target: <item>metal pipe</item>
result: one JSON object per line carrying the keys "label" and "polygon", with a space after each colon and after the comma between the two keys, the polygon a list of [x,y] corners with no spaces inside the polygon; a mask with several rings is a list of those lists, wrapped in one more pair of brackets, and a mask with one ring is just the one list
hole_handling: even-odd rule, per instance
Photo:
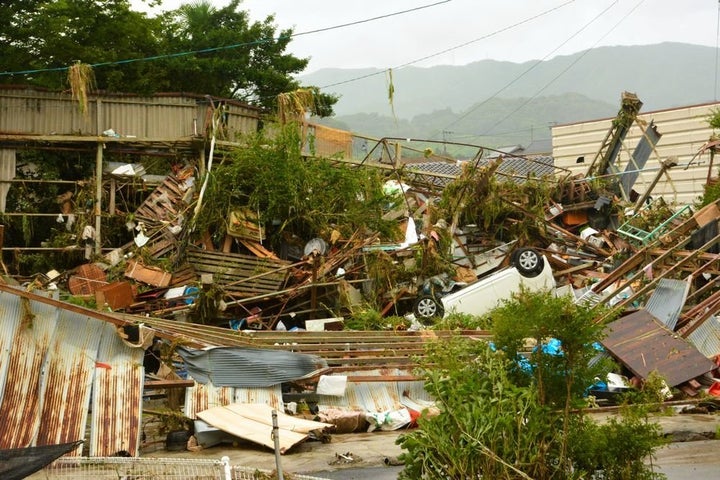
{"label": "metal pipe", "polygon": [[283,474],[281,460],[280,456],[281,452],[280,452],[279,429],[278,424],[277,411],[273,409],[272,412],[272,435],[274,443],[274,449],[275,455],[277,476],[278,480],[283,480]]}

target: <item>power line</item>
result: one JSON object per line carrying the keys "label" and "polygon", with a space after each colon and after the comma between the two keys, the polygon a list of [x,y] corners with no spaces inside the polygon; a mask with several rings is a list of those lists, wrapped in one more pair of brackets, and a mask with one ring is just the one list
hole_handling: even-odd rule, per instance
{"label": "power line", "polygon": [[610,29],[594,43],[592,47],[583,52],[564,69],[555,76],[531,97],[514,110],[504,117],[488,130],[484,133],[487,134],[495,127],[503,122],[523,108],[528,105],[531,101],[535,99],[547,88],[573,67],[591,51],[608,35],[613,31],[643,4],[645,0],[641,0]]}
{"label": "power line", "polygon": [[[417,11],[448,3],[453,0],[443,0],[437,2],[387,14],[356,21],[288,35],[281,35],[277,37],[262,39],[254,41],[190,51],[179,52],[154,56],[108,62],[101,62],[89,65],[94,68],[107,66],[118,65],[186,56],[213,52],[257,45],[291,38],[304,35],[314,34],[361,24],[392,17]],[[19,75],[25,75],[48,72],[64,71],[69,69],[69,66],[19,71],[10,71],[0,72],[0,76]]]}
{"label": "power line", "polygon": [[[465,42],[429,55],[424,56],[397,66],[391,68],[394,70],[400,69],[420,62],[432,58],[445,54],[499,34],[544,16],[570,4],[575,0],[569,0],[562,4],[520,21],[472,40]],[[354,82],[360,80],[382,74],[386,71],[383,70],[345,80],[320,87],[322,89]]]}
{"label": "power line", "polygon": [[[537,67],[544,61],[555,53],[606,13],[619,2],[616,1],[611,4],[578,30],[539,60],[533,64],[519,75],[487,98],[444,127],[445,130],[461,121],[496,97]],[[499,123],[508,118],[505,116]],[[438,133],[436,132],[431,138]],[[520,108],[525,105],[524,103]],[[511,113],[515,113],[516,110]]]}

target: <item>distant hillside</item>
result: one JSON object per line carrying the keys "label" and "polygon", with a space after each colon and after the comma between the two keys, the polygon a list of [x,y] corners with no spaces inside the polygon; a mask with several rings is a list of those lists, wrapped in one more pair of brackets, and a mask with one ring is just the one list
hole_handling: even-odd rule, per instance
{"label": "distant hillside", "polygon": [[589,99],[581,95],[570,93],[562,95],[532,99],[493,99],[485,103],[471,106],[464,111],[454,112],[448,108],[415,116],[412,120],[398,119],[397,122],[390,116],[373,113],[359,113],[351,115],[336,116],[321,123],[373,137],[410,137],[418,139],[442,139],[455,142],[489,146],[498,146],[520,144],[526,146],[532,141],[550,137],[550,126],[554,123],[567,123],[587,118],[610,117],[616,114],[619,108],[619,101],[614,105]]}
{"label": "distant hillside", "polygon": [[[482,140],[491,136],[507,145],[515,143],[511,132],[519,130],[533,130],[520,135],[526,145],[531,137],[548,136],[547,127],[551,122],[566,123],[616,115],[622,91],[635,92],[644,103],[642,111],[647,111],[713,101],[715,93],[715,49],[711,47],[673,43],[645,46],[602,47],[568,56],[561,56],[542,62],[515,63],[486,60],[462,66],[439,66],[427,68],[407,67],[393,72],[395,123],[388,101],[386,73],[371,69],[325,69],[300,77],[301,83],[321,86],[339,84],[323,90],[342,96],[335,109],[337,115],[331,123],[345,126],[354,131],[375,135],[426,136],[459,140],[473,135]],[[363,79],[346,83],[340,83],[369,75]]]}

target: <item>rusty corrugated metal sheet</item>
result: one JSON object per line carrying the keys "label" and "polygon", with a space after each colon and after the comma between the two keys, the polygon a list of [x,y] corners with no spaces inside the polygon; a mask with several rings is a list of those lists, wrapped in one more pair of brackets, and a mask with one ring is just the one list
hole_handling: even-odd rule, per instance
{"label": "rusty corrugated metal sheet", "polygon": [[144,352],[142,348],[131,347],[120,341],[114,325],[104,324],[97,352],[97,364],[93,386],[93,392],[89,452],[90,456],[111,456],[120,451],[126,451],[135,456],[139,454],[144,375],[143,360]]}
{"label": "rusty corrugated metal sheet", "polygon": [[[91,395],[98,403],[93,409],[93,423],[99,430],[110,428],[117,437],[113,440],[132,452],[137,452],[143,372],[142,361],[143,350],[138,348],[122,357],[111,353],[130,348],[122,342],[109,318],[103,320],[103,314],[69,305],[65,309],[62,303],[5,286],[0,294],[0,378],[0,415],[3,420],[0,432],[0,448],[19,448],[38,445],[54,444],[85,439]],[[102,369],[103,373],[93,385],[93,380]],[[110,442],[105,447],[114,448],[114,443]],[[110,397],[113,402],[101,403]],[[95,446],[96,453],[103,450]],[[108,440],[98,437],[100,442]]]}
{"label": "rusty corrugated metal sheet", "polygon": [[195,386],[186,389],[184,409],[185,416],[192,419],[197,419],[197,413],[217,406],[223,406],[235,403],[250,403],[265,404],[282,411],[283,409],[281,385],[275,385],[270,387],[254,388],[216,387],[209,383],[204,385],[196,383]]}
{"label": "rusty corrugated metal sheet", "polygon": [[[57,308],[51,320],[57,323],[43,367],[42,377],[40,421],[35,443],[39,445],[61,444],[85,438],[86,425],[93,378],[96,366],[95,360],[103,323],[91,318]],[[33,307],[40,305],[33,302]]]}
{"label": "rusty corrugated metal sheet", "polygon": [[87,115],[81,114],[76,104],[68,93],[49,91],[32,87],[23,88],[0,86],[0,100],[4,108],[0,111],[0,132],[10,134],[55,135],[99,135],[110,128],[122,136],[170,139],[203,135],[206,120],[213,107],[223,105],[225,123],[223,129],[226,138],[234,140],[236,135],[255,132],[258,124],[259,109],[234,100],[209,100],[206,96],[189,94],[157,94],[150,96],[119,94],[89,95]]}
{"label": "rusty corrugated metal sheet", "polygon": [[41,405],[41,377],[43,365],[47,358],[50,342],[55,329],[54,316],[54,309],[49,307],[32,309],[35,316],[32,320],[26,316],[19,297],[3,292],[0,296],[0,320],[2,327],[3,354],[2,369],[2,387],[0,410],[3,426],[0,430],[0,449],[19,448],[34,445],[34,439],[40,420],[38,413]]}
{"label": "rusty corrugated metal sheet", "polygon": [[714,369],[714,363],[701,354],[694,346],[665,327],[651,314],[644,310],[639,310],[607,325],[605,329],[606,337],[601,343],[614,357],[618,359],[636,375],[645,380],[652,371],[657,371],[671,388],[700,376]]}
{"label": "rusty corrugated metal sheet", "polygon": [[696,328],[687,338],[702,354],[709,358],[712,358],[720,354],[720,319],[713,315]]}

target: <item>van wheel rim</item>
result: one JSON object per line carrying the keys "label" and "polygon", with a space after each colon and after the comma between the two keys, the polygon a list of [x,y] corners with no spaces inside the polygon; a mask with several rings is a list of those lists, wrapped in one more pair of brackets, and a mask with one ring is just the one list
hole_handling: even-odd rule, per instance
{"label": "van wheel rim", "polygon": [[436,302],[429,298],[424,298],[419,301],[417,306],[417,310],[421,317],[431,317],[436,314],[437,308],[435,303]]}
{"label": "van wheel rim", "polygon": [[535,252],[531,251],[524,251],[519,255],[518,262],[521,267],[529,271],[533,270],[537,267],[538,263],[538,258]]}

